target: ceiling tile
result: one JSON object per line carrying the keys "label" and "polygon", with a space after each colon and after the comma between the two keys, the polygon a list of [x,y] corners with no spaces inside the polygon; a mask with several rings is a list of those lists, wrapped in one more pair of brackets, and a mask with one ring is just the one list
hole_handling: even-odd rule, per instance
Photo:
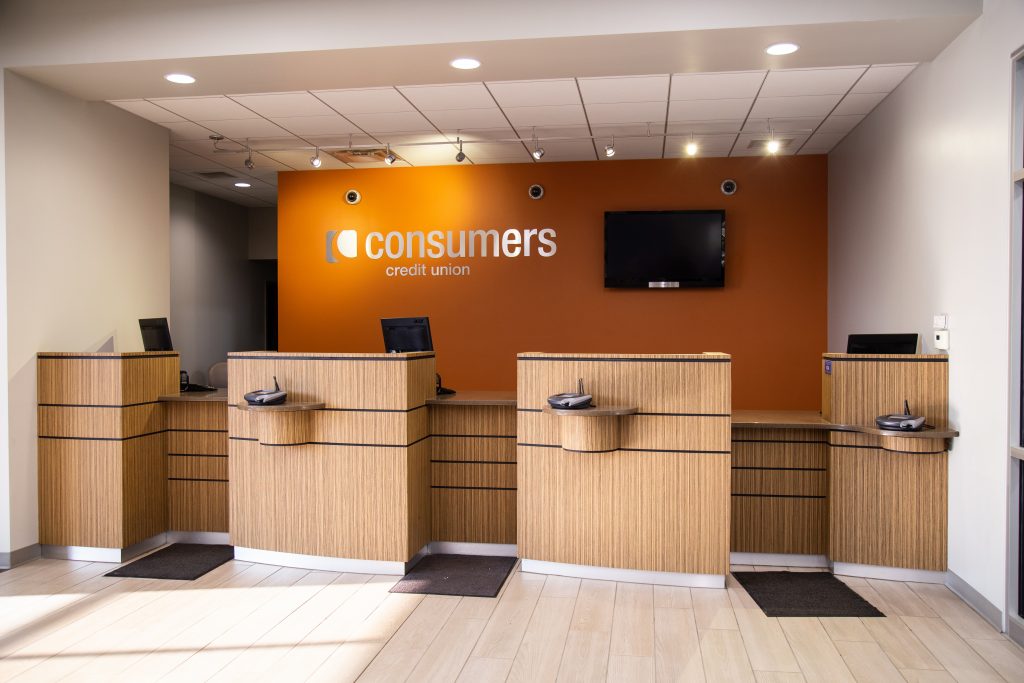
{"label": "ceiling tile", "polygon": [[[765,134],[751,133],[741,133],[736,140],[731,156],[771,156],[765,150],[765,145],[770,136]],[[794,155],[803,143],[810,136],[806,134],[793,134],[791,135],[777,135],[776,139],[782,144],[781,150],[774,156],[785,156]]]}
{"label": "ceiling tile", "polygon": [[518,134],[521,139],[526,141],[528,145],[534,134],[538,139],[553,138],[587,138],[591,135],[590,130],[586,125],[579,125],[575,126],[559,126],[539,127],[535,128],[529,127],[525,127],[518,129]]}
{"label": "ceiling tile", "polygon": [[377,141],[373,138],[364,134],[351,134],[347,135],[308,135],[303,137],[309,144],[325,147],[347,148],[357,146],[378,145]]}
{"label": "ceiling tile", "polygon": [[292,93],[273,93],[229,96],[235,101],[260,115],[268,118],[277,117],[306,116],[326,115],[332,113],[331,109],[320,100],[307,92],[294,92]]}
{"label": "ceiling tile", "polygon": [[344,115],[353,114],[404,112],[415,111],[413,105],[395,89],[391,87],[381,88],[313,91],[313,94],[334,109]]}
{"label": "ceiling tile", "polygon": [[240,105],[224,96],[211,96],[209,97],[196,97],[152,99],[151,102],[158,105],[194,122],[205,121],[253,118],[253,112]]}
{"label": "ceiling tile", "polygon": [[186,121],[179,121],[177,122],[167,122],[160,124],[170,130],[170,138],[173,140],[202,140],[208,138],[212,131],[200,125]]}
{"label": "ceiling tile", "polygon": [[261,153],[273,159],[296,169],[308,170],[313,171],[319,170],[338,169],[348,168],[348,165],[338,160],[325,151],[321,151],[320,155],[321,165],[320,169],[313,169],[309,162],[314,153],[309,150],[288,150],[284,151],[268,151]]}
{"label": "ceiling tile", "polygon": [[822,123],[824,117],[771,118],[770,123],[768,119],[752,118],[748,119],[743,128],[743,132],[764,133],[771,129],[781,133],[786,132],[798,132],[810,134]]}
{"label": "ceiling tile", "polygon": [[382,141],[393,146],[429,143],[446,143],[450,142],[445,135],[435,132],[397,132],[388,134]]}
{"label": "ceiling tile", "polygon": [[575,105],[536,106],[516,107],[505,107],[504,111],[512,125],[519,129],[526,127],[532,127],[572,125],[586,124],[586,119],[582,105]]}
{"label": "ceiling tile", "polygon": [[593,143],[589,140],[573,140],[571,141],[552,141],[540,143],[545,152],[540,163],[560,161],[573,161],[596,160],[597,157]]}
{"label": "ceiling tile", "polygon": [[750,109],[753,99],[722,99],[678,101],[674,100],[669,104],[668,121],[704,121],[724,119],[741,120],[745,119]]}
{"label": "ceiling tile", "polygon": [[595,137],[594,142],[598,151],[598,159],[604,161],[612,161],[626,159],[646,159],[661,158],[664,141],[663,137],[622,138],[614,139],[615,156],[607,157],[604,153],[605,146],[613,142],[611,136],[600,135]]}
{"label": "ceiling tile", "polygon": [[478,129],[497,128],[508,125],[508,121],[500,109],[496,107],[473,109],[439,110],[424,112],[425,116],[439,129],[447,131],[462,129]]}
{"label": "ceiling tile", "polygon": [[800,149],[800,154],[821,154],[829,152],[837,143],[846,136],[842,133],[824,133],[818,132],[808,140],[804,146]]}
{"label": "ceiling tile", "polygon": [[444,133],[449,140],[453,141],[460,137],[465,140],[498,139],[502,139],[513,138],[517,136],[517,132],[506,123],[503,127],[491,128],[467,128],[456,130],[444,130]]}
{"label": "ceiling tile", "polygon": [[286,136],[288,132],[266,119],[256,118],[248,118],[246,119],[214,120],[202,120],[198,123],[226,137],[241,141],[247,138],[269,137]]}
{"label": "ceiling tile", "polygon": [[453,110],[460,109],[482,109],[495,107],[495,101],[482,83],[463,83],[459,84],[414,86],[399,87],[400,92],[421,111]]}
{"label": "ceiling tile", "polygon": [[109,101],[110,104],[130,112],[155,123],[179,122],[184,120],[183,117],[145,100],[138,99],[136,100],[129,100]]}
{"label": "ceiling tile", "polygon": [[582,78],[577,81],[585,104],[606,103],[666,101],[668,96],[669,75],[630,76],[607,78]]}
{"label": "ceiling tile", "polygon": [[758,97],[784,97],[814,95],[844,95],[867,68],[860,66],[847,68],[803,69],[773,70],[769,72]]}
{"label": "ceiling tile", "polygon": [[672,76],[670,99],[678,100],[730,99],[754,98],[765,77],[766,71],[744,71],[738,72],[677,74]]}
{"label": "ceiling tile", "polygon": [[324,135],[354,133],[360,132],[359,128],[340,115],[333,112],[327,115],[315,116],[302,116],[273,118],[272,121],[293,134],[304,136],[309,135]]}
{"label": "ceiling tile", "polygon": [[575,79],[553,79],[555,80],[489,82],[487,86],[502,108],[515,107],[550,106],[567,105],[581,103]]}
{"label": "ceiling tile", "polygon": [[474,163],[512,161],[527,162],[532,160],[526,149],[521,143],[515,142],[488,143],[465,143],[463,147],[464,151]]}
{"label": "ceiling tile", "polygon": [[750,113],[750,117],[757,118],[788,118],[817,116],[822,117],[828,114],[841,99],[841,95],[817,95],[813,96],[773,97],[758,97]]}
{"label": "ceiling tile", "polygon": [[216,161],[172,147],[169,156],[169,164],[171,169],[183,171],[214,171],[218,170],[227,171],[224,167]]}
{"label": "ceiling tile", "polygon": [[855,94],[886,93],[892,91],[908,75],[914,70],[917,64],[901,64],[897,65],[877,65],[870,67],[862,78],[856,84],[850,92]]}
{"label": "ceiling tile", "polygon": [[[455,165],[461,163],[456,161],[455,156],[458,150],[457,146],[448,144],[444,145],[416,146],[397,146],[392,149],[400,156],[415,166]],[[469,162],[461,162],[466,164]]]}
{"label": "ceiling tile", "polygon": [[426,118],[418,112],[414,111],[404,112],[374,113],[358,113],[346,114],[348,118],[359,127],[372,135],[380,133],[385,134],[391,132],[436,132],[434,128]]}
{"label": "ceiling tile", "polygon": [[[721,157],[728,156],[730,151],[737,136],[733,134],[708,134],[706,135],[693,135],[692,139],[698,146],[698,151],[696,157]],[[664,158],[690,158],[685,152],[685,146],[691,141],[691,136],[668,136],[666,140]]]}
{"label": "ceiling tile", "polygon": [[739,132],[743,124],[743,119],[722,119],[715,121],[681,121],[669,122],[667,125],[667,133],[673,134],[687,135],[691,133],[730,133],[734,135]]}
{"label": "ceiling tile", "polygon": [[844,135],[850,131],[864,119],[866,115],[852,115],[842,116],[832,115],[825,120],[818,129],[817,133],[840,133]]}
{"label": "ceiling tile", "polygon": [[[655,138],[659,139],[664,130],[662,124],[651,125],[650,127],[645,123],[628,123],[624,124],[606,124],[592,125],[591,130],[594,136],[608,136],[613,134],[619,136],[639,136]],[[581,134],[586,135],[587,133],[585,128],[583,128]]]}
{"label": "ceiling tile", "polygon": [[308,148],[311,153],[313,148],[302,140],[294,136],[288,135],[270,137],[263,137],[250,140],[250,147],[256,151],[264,151],[271,150],[275,151],[290,150],[300,148]]}
{"label": "ceiling tile", "polygon": [[839,104],[833,113],[835,115],[865,115],[869,113],[886,97],[887,93],[877,93],[875,94],[848,94]]}
{"label": "ceiling tile", "polygon": [[650,102],[599,103],[586,105],[586,112],[590,124],[643,123],[649,122],[659,124],[664,123],[666,115],[667,101]]}

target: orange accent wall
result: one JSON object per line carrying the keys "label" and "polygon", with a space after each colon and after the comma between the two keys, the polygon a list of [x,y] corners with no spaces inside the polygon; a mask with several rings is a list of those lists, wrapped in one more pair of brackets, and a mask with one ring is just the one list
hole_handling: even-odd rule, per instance
{"label": "orange accent wall", "polygon": [[[291,172],[279,174],[279,338],[281,351],[383,351],[379,318],[429,315],[439,370],[447,386],[459,389],[514,389],[517,351],[579,352],[727,352],[733,355],[733,402],[735,408],[816,409],[820,407],[819,360],[827,345],[827,159],[823,156],[802,156],[518,164]],[[726,210],[726,286],[720,289],[606,290],[603,286],[603,213],[607,210],[721,209]],[[356,229],[362,242],[368,232],[488,229],[556,229],[557,253],[551,257],[373,260],[364,255],[330,264],[325,256],[328,230]],[[386,277],[386,266],[419,263],[470,265],[471,275],[458,277]],[[736,179],[740,191],[728,198],[718,188],[724,178]],[[526,188],[535,182],[546,187],[544,199],[530,200]],[[343,194],[351,187],[363,193],[361,203],[347,206]]]}

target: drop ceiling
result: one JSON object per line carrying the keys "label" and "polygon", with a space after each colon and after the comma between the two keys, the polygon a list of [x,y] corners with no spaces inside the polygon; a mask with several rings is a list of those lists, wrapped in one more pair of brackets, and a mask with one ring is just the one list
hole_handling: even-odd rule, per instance
{"label": "drop ceiling", "polygon": [[[782,143],[781,155],[826,154],[916,67],[912,63],[809,68],[469,82],[443,84],[115,100],[110,103],[169,129],[172,181],[255,207],[276,204],[276,178],[278,171],[311,170],[309,159],[315,147],[387,145],[401,158],[394,166],[456,165],[457,138],[464,139],[465,164],[523,163],[670,158],[684,157],[684,145],[692,139],[699,145],[699,156],[713,157],[762,155],[771,130]],[[322,170],[384,166],[383,162],[347,165],[322,152]],[[530,156],[535,135],[545,152],[539,161]],[[246,147],[253,149],[254,169],[245,168]],[[610,160],[602,152],[613,140],[616,153]],[[224,171],[234,177],[208,178],[201,174]],[[237,178],[253,185],[243,190],[232,187]],[[215,147],[209,136],[216,134],[227,138]]]}

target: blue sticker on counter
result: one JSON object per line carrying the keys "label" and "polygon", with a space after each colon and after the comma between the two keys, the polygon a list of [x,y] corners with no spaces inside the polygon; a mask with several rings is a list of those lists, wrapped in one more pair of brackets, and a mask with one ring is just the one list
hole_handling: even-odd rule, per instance
{"label": "blue sticker on counter", "polygon": [[826,360],[825,363],[824,367],[825,371],[825,374],[829,375],[831,374],[832,366],[832,361],[830,360]]}

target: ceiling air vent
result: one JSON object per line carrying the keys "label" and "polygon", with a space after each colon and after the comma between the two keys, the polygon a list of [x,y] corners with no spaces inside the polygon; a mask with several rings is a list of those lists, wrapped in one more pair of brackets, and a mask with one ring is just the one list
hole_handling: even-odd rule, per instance
{"label": "ceiling air vent", "polygon": [[237,177],[227,172],[219,171],[212,171],[204,172],[198,171],[193,174],[209,180],[226,180],[230,179],[233,180]]}
{"label": "ceiling air vent", "polygon": [[[388,153],[387,148],[362,148],[358,149],[343,149],[330,151],[330,154],[337,159],[345,163],[366,163],[383,162]],[[397,155],[395,155],[397,159],[402,159]]]}

